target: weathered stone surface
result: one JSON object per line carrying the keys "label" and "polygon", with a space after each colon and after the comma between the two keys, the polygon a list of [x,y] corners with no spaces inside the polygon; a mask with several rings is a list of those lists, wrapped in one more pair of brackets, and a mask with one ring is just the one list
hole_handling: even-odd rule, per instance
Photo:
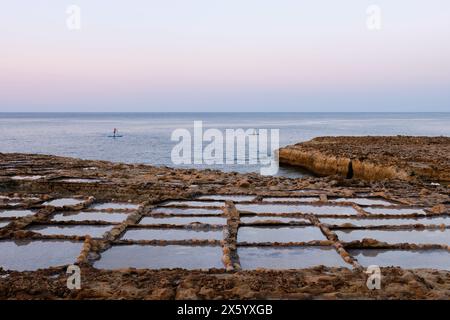
{"label": "weathered stone surface", "polygon": [[81,290],[70,290],[66,288],[67,275],[63,269],[44,270],[35,272],[7,273],[0,271],[0,298],[29,299],[117,299],[121,298],[134,299],[211,299],[219,298],[226,299],[278,299],[282,298],[289,299],[399,299],[450,299],[450,272],[421,270],[408,271],[397,268],[381,268],[383,276],[382,289],[371,291],[366,286],[367,275],[362,271],[352,271],[347,269],[327,268],[315,268],[298,271],[243,271],[232,274],[224,274],[218,271],[156,270],[128,270],[110,271],[82,268],[83,281]]}
{"label": "weathered stone surface", "polygon": [[[224,211],[221,217],[227,221],[223,240],[145,240],[137,242],[121,240],[123,233],[130,228],[136,228],[141,218],[151,213],[153,208],[168,200],[191,200],[198,196],[218,194],[255,196],[252,204],[262,204],[265,197],[286,197],[311,196],[319,199],[319,205],[334,205],[333,198],[362,195],[391,201],[397,206],[417,206],[426,209],[426,214],[434,216],[449,214],[449,189],[442,185],[436,186],[418,179],[371,181],[333,177],[293,179],[281,177],[264,177],[254,173],[245,174],[227,173],[212,170],[176,169],[143,165],[128,165],[41,155],[0,154],[0,196],[23,199],[34,197],[38,200],[23,201],[19,208],[37,210],[34,216],[19,218],[0,230],[0,240],[23,239],[29,240],[42,239],[41,235],[27,230],[29,225],[49,223],[56,209],[42,206],[43,201],[78,195],[87,201],[81,206],[85,211],[88,204],[116,201],[141,205],[137,210],[124,210],[129,214],[127,219],[117,224],[101,238],[53,236],[45,238],[84,241],[78,260],[83,273],[82,290],[72,291],[67,289],[65,268],[53,268],[32,272],[8,272],[0,270],[0,298],[31,299],[116,299],[120,298],[139,299],[235,299],[239,298],[258,299],[348,299],[361,298],[378,299],[382,298],[403,299],[449,299],[450,273],[442,270],[405,270],[398,268],[383,268],[383,283],[389,283],[392,289],[370,292],[365,285],[367,276],[349,253],[348,248],[441,249],[450,250],[450,246],[433,244],[419,245],[409,244],[391,245],[373,240],[357,241],[350,243],[340,243],[331,227],[324,226],[317,215],[302,213],[293,215],[321,229],[327,240],[312,241],[308,243],[261,243],[260,246],[332,246],[353,271],[346,268],[327,268],[322,266],[291,271],[276,271],[261,268],[253,271],[241,271],[236,237],[242,216],[232,201],[217,209]],[[223,269],[199,270],[147,270],[126,269],[111,271],[94,269],[92,265],[110,246],[131,243],[162,245],[210,245],[221,246],[224,263]],[[42,174],[41,180],[22,181],[11,179],[16,175],[27,175]],[[60,182],[61,178],[89,179],[94,177],[100,181],[85,183]],[[27,162],[7,171],[1,170],[1,166],[10,166],[16,159]],[[223,226],[204,226],[190,225],[189,228],[201,228],[215,231]],[[8,201],[2,200],[0,209],[8,208]],[[67,206],[62,211],[77,211],[76,207]],[[363,210],[354,203],[353,207],[361,215]],[[279,227],[279,222],[273,221],[265,224]],[[449,228],[444,226],[427,226],[427,228]],[[98,225],[101,221],[94,221],[89,224]],[[104,210],[113,214],[116,209]],[[280,217],[293,216],[280,213]],[[394,230],[398,226],[385,226]]]}

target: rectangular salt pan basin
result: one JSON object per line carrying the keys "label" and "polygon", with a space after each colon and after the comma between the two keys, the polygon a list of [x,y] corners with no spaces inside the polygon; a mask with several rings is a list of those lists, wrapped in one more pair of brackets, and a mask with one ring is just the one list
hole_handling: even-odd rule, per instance
{"label": "rectangular salt pan basin", "polygon": [[338,198],[334,200],[329,200],[332,202],[351,202],[360,205],[377,205],[390,206],[394,204],[388,201],[374,198]]}
{"label": "rectangular salt pan basin", "polygon": [[224,202],[220,201],[171,201],[169,202],[161,205],[164,206],[178,206],[197,207],[220,207],[224,206]]}
{"label": "rectangular salt pan basin", "polygon": [[75,212],[77,213],[70,212],[65,213],[59,213],[54,215],[52,221],[98,221],[111,222],[115,222],[119,223],[127,219],[128,215],[125,213],[116,213],[94,212]]}
{"label": "rectangular salt pan basin", "polygon": [[350,219],[328,218],[320,218],[320,222],[332,225],[342,225],[348,223],[350,223],[356,226],[370,226],[393,225],[413,225],[417,224],[430,225],[439,225],[443,224],[446,225],[450,225],[450,217],[437,217],[433,218],[420,218],[414,219],[410,218],[404,219]]}
{"label": "rectangular salt pan basin", "polygon": [[159,207],[152,210],[153,213],[158,213],[177,214],[181,215],[190,214],[211,214],[215,215],[219,214],[223,214],[223,211],[219,209],[203,209],[199,208],[199,209],[195,208],[185,209],[177,208],[163,207]]}
{"label": "rectangular salt pan basin", "polygon": [[317,197],[269,197],[262,200],[265,202],[313,202],[318,201],[321,199]]}
{"label": "rectangular salt pan basin", "polygon": [[26,271],[32,271],[40,269],[71,264],[75,262],[82,249],[82,242],[61,241],[57,240],[58,241],[40,241],[0,241],[0,266],[7,270]]}
{"label": "rectangular salt pan basin", "polygon": [[241,223],[251,223],[260,222],[271,221],[275,221],[283,223],[298,222],[304,222],[309,223],[311,222],[307,219],[301,218],[288,217],[272,216],[258,216],[244,217],[242,215],[240,219]]}
{"label": "rectangular salt pan basin", "polygon": [[195,199],[202,200],[208,200],[227,201],[239,202],[248,201],[253,201],[255,197],[256,196],[236,195],[204,195],[206,196],[201,196]]}
{"label": "rectangular salt pan basin", "polygon": [[65,179],[59,180],[60,182],[73,183],[94,183],[99,182],[102,180],[96,179],[90,179],[76,178],[72,178],[70,179]]}
{"label": "rectangular salt pan basin", "polygon": [[245,270],[250,270],[259,268],[274,269],[295,269],[308,268],[320,265],[324,265],[330,267],[350,267],[350,265],[346,264],[332,247],[310,247],[306,246],[304,247],[280,247],[276,248],[270,247],[262,247],[258,248],[252,247],[238,247],[238,254],[240,258],[241,267]]}
{"label": "rectangular salt pan basin", "polygon": [[13,218],[18,218],[27,216],[35,214],[35,211],[27,210],[6,210],[4,211],[0,211],[0,217]]}
{"label": "rectangular salt pan basin", "polygon": [[386,242],[391,244],[400,243],[423,244],[450,244],[450,231],[446,228],[444,231],[438,230],[353,230],[348,232],[341,230],[336,230],[335,232],[341,241],[348,242],[357,240],[361,240],[364,238],[368,238],[375,239],[382,242]]}
{"label": "rectangular salt pan basin", "polygon": [[349,254],[356,258],[360,264],[367,268],[370,265],[376,265],[385,267],[390,266],[400,267],[406,269],[411,269],[426,268],[444,270],[450,270],[450,253],[445,250],[399,250],[377,249],[363,249],[359,250],[349,250]]}
{"label": "rectangular salt pan basin", "polygon": [[95,262],[94,267],[100,269],[119,269],[131,267],[141,269],[154,269],[173,268],[196,269],[222,268],[224,267],[221,261],[222,253],[222,248],[219,246],[186,246],[174,245],[162,246],[140,245],[121,245],[119,246],[114,246],[103,253],[101,259]]}
{"label": "rectangular salt pan basin", "polygon": [[34,175],[32,176],[14,176],[10,179],[15,180],[20,180],[18,181],[24,180],[26,181],[27,180],[31,181],[40,179],[44,176],[38,175]]}
{"label": "rectangular salt pan basin", "polygon": [[140,206],[139,205],[130,203],[118,203],[110,202],[112,203],[107,203],[95,204],[90,208],[100,210],[111,209],[121,210],[132,209],[136,209]]}
{"label": "rectangular salt pan basin", "polygon": [[240,227],[238,231],[238,242],[256,243],[269,242],[278,242],[282,243],[293,242],[307,242],[315,240],[327,240],[318,227],[308,226],[306,227]]}
{"label": "rectangular salt pan basin", "polygon": [[194,223],[210,224],[217,225],[225,225],[227,221],[225,218],[217,217],[162,217],[164,218],[156,217],[144,217],[138,224],[149,224],[147,225],[156,224],[167,224],[182,225]]}
{"label": "rectangular salt pan basin", "polygon": [[393,215],[397,215],[416,214],[414,213],[421,214],[426,214],[425,210],[414,208],[400,208],[396,209],[392,208],[364,208],[364,210],[370,214],[376,214]]}
{"label": "rectangular salt pan basin", "polygon": [[57,199],[43,203],[44,206],[53,206],[58,207],[67,206],[71,206],[80,204],[84,202],[84,200],[71,198],[60,198],[62,199]]}
{"label": "rectangular salt pan basin", "polygon": [[113,226],[101,226],[79,225],[68,225],[60,226],[46,225],[44,226],[32,226],[29,230],[39,233],[43,235],[52,235],[75,236],[81,236],[90,235],[91,237],[98,238],[102,237],[104,233],[111,230]]}
{"label": "rectangular salt pan basin", "polygon": [[2,228],[6,226],[11,222],[8,221],[1,221],[0,224],[0,228]]}
{"label": "rectangular salt pan basin", "polygon": [[210,230],[206,231],[202,230],[184,229],[130,229],[123,235],[122,240],[166,240],[166,241],[173,240],[188,240],[192,239],[205,240],[223,240],[223,234],[222,230]]}
{"label": "rectangular salt pan basin", "polygon": [[23,204],[22,202],[9,202],[5,204],[9,205],[8,206],[12,207],[24,205]]}
{"label": "rectangular salt pan basin", "polygon": [[309,213],[321,215],[354,215],[358,213],[353,207],[347,206],[329,206],[295,205],[271,204],[237,204],[236,206],[237,210],[256,213]]}

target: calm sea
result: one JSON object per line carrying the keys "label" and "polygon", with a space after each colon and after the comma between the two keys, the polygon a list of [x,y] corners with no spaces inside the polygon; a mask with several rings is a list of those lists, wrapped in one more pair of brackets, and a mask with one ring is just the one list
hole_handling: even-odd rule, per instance
{"label": "calm sea", "polygon": [[[241,128],[246,129],[280,129],[280,146],[307,140],[317,136],[350,135],[407,135],[450,136],[450,113],[0,113],[0,152],[39,153],[75,157],[86,159],[96,159],[132,163],[143,163],[157,165],[175,166],[171,160],[171,151],[177,142],[171,141],[171,133],[178,128],[185,128],[193,132],[193,121],[202,121],[205,128],[216,128],[220,130]],[[259,171],[259,165],[210,165],[191,165],[197,168],[210,168],[228,171],[248,172]],[[278,175],[300,176],[303,174],[292,168],[282,168]],[[114,128],[118,129],[123,138],[113,139],[108,137]]]}

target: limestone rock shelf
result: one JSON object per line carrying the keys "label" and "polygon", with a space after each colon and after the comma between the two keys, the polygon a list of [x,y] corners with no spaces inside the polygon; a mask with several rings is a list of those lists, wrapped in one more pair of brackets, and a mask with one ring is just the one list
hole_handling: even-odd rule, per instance
{"label": "limestone rock shelf", "polygon": [[423,181],[448,184],[450,180],[450,137],[442,137],[382,136],[347,137],[318,137],[308,141],[285,147],[279,150],[280,163],[282,164],[298,166],[307,169],[320,176],[339,175],[349,178],[355,178],[369,180],[376,180],[395,179],[409,181],[419,180]]}

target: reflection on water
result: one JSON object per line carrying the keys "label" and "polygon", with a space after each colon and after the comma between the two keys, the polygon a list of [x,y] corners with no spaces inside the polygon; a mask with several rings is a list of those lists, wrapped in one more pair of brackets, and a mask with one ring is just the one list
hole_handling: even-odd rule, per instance
{"label": "reflection on water", "polygon": [[8,221],[1,221],[0,224],[0,228],[2,228],[6,226],[11,222]]}
{"label": "reflection on water", "polygon": [[71,198],[60,198],[62,199],[57,199],[50,201],[44,202],[43,205],[48,206],[62,207],[63,206],[71,206],[80,204],[84,202],[84,200],[77,199]]}
{"label": "reflection on water", "polygon": [[194,223],[210,224],[225,225],[227,221],[222,217],[172,217],[145,217],[138,223],[143,225],[147,224],[151,225],[152,224],[169,224],[182,225]]}
{"label": "reflection on water", "polygon": [[32,176],[14,176],[10,178],[13,180],[26,180],[24,181],[28,180],[32,181],[33,180],[37,180],[43,178],[43,176],[39,175],[34,175]]}
{"label": "reflection on water", "polygon": [[333,206],[325,205],[321,206],[286,204],[236,204],[237,210],[256,213],[307,213],[327,215],[337,215],[341,214],[346,215],[356,215],[357,211],[353,207],[349,206]]}
{"label": "reflection on water", "polygon": [[113,202],[109,203],[105,203],[95,204],[90,208],[93,209],[101,210],[110,209],[122,210],[131,209],[136,209],[140,206],[139,205],[130,203],[118,203]]}
{"label": "reflection on water", "polygon": [[376,214],[393,215],[397,215],[416,214],[414,213],[421,214],[425,214],[427,213],[423,210],[418,208],[396,208],[398,209],[390,208],[364,208],[364,210],[368,212],[370,214]]}
{"label": "reflection on water", "polygon": [[313,202],[321,200],[317,197],[268,197],[263,199],[264,202],[286,202],[284,201],[291,202]]}
{"label": "reflection on water", "polygon": [[342,225],[348,223],[352,224],[356,226],[370,226],[393,225],[412,225],[416,224],[431,225],[439,225],[443,224],[446,225],[450,225],[450,217],[431,217],[425,218],[414,218],[399,219],[396,218],[392,219],[367,219],[361,218],[357,219],[333,218],[320,218],[320,222],[332,225]]}
{"label": "reflection on water", "polygon": [[78,242],[54,240],[34,240],[32,241],[0,241],[0,266],[7,270],[28,271],[32,271],[43,268],[73,264],[76,260],[81,251],[82,243]]}
{"label": "reflection on water", "polygon": [[224,206],[224,202],[222,201],[170,201],[161,205],[164,206],[176,206],[205,207],[220,207]]}
{"label": "reflection on water", "polygon": [[450,270],[450,253],[445,250],[400,250],[378,249],[369,249],[353,250],[349,250],[349,254],[355,257],[362,266],[366,267],[370,265],[389,266],[394,266],[411,269],[422,268],[429,268],[445,270]]}
{"label": "reflection on water", "polygon": [[92,179],[74,178],[70,178],[68,179],[57,180],[60,182],[73,183],[96,183],[102,181],[98,179]]}
{"label": "reflection on water", "polygon": [[296,269],[314,267],[314,266],[323,265],[330,267],[344,267],[351,268],[351,265],[345,263],[332,247],[310,247],[306,246],[304,247],[280,247],[276,248],[260,247],[238,247],[238,254],[240,258],[241,267],[245,270],[258,269],[256,268],[279,269]]}
{"label": "reflection on water", "polygon": [[151,269],[174,268],[195,269],[222,268],[224,267],[221,261],[222,253],[222,248],[219,246],[188,246],[174,245],[162,246],[140,245],[122,245],[118,246],[114,246],[103,253],[101,259],[95,262],[94,267],[101,269],[117,269],[130,267],[143,269],[147,268]]}
{"label": "reflection on water", "polygon": [[275,221],[283,223],[287,223],[294,222],[292,223],[301,222],[309,223],[311,222],[307,219],[303,218],[290,217],[270,216],[241,216],[240,220],[242,224],[243,223],[253,223],[258,222]]}
{"label": "reflection on water", "polygon": [[201,196],[195,199],[201,200],[204,199],[212,200],[225,201],[229,200],[230,201],[237,202],[248,201],[252,201],[256,196],[236,195],[204,195],[206,196]]}
{"label": "reflection on water", "polygon": [[69,212],[59,213],[55,214],[52,220],[55,221],[95,221],[116,222],[121,222],[127,219],[128,215],[125,213],[109,213],[101,212],[90,211],[86,212]]}
{"label": "reflection on water", "polygon": [[0,217],[11,218],[18,218],[27,216],[35,214],[35,211],[29,210],[3,210],[5,211],[0,211]]}
{"label": "reflection on water", "polygon": [[163,207],[159,207],[152,210],[153,213],[160,213],[177,214],[181,215],[188,214],[223,214],[223,211],[220,209],[210,209],[194,208],[190,209],[178,208]]}
{"label": "reflection on water", "polygon": [[238,231],[238,242],[258,243],[259,242],[308,242],[314,240],[326,240],[325,236],[322,233],[319,228],[311,226],[299,226],[297,227],[240,227]]}
{"label": "reflection on water", "polygon": [[62,226],[46,225],[41,226],[33,226],[29,228],[29,230],[44,235],[53,235],[76,236],[81,236],[90,235],[91,237],[98,238],[102,237],[104,233],[111,230],[113,226],[102,226],[80,225],[66,225]]}
{"label": "reflection on water", "polygon": [[450,244],[450,229],[445,229],[443,230],[336,230],[335,232],[341,241],[349,242],[366,238],[375,239],[382,242],[393,243],[391,244],[400,243],[425,244]]}
{"label": "reflection on water", "polygon": [[359,205],[377,205],[390,206],[394,204],[392,203],[382,199],[370,198],[336,198],[338,199],[331,200],[329,201],[336,202],[351,202],[355,203]]}
{"label": "reflection on water", "polygon": [[191,239],[208,240],[222,240],[223,236],[222,230],[203,230],[181,229],[132,229],[127,231],[122,237],[123,240],[187,240]]}

